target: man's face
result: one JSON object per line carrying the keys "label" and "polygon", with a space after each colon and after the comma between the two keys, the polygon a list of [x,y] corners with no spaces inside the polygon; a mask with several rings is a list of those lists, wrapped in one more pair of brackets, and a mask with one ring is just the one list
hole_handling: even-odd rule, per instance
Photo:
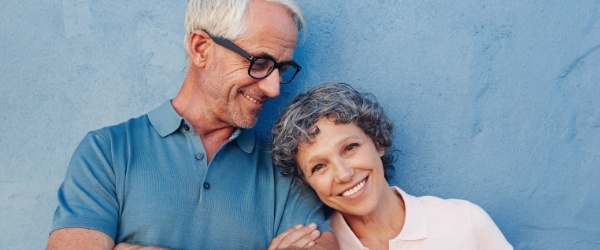
{"label": "man's face", "polygon": [[[267,99],[279,96],[280,87],[280,74],[276,68],[269,76],[263,79],[254,79],[248,75],[249,61],[234,52],[215,44],[216,48],[216,57],[212,66],[214,79],[210,79],[206,90],[209,94],[211,110],[218,119],[232,126],[247,128],[254,126],[257,121],[260,111]],[[254,56],[265,56],[273,58],[276,62],[291,61],[296,44],[298,31],[293,18],[286,9],[278,5],[262,1],[251,1],[247,17],[248,28],[246,34],[242,39],[233,40],[236,45]]]}

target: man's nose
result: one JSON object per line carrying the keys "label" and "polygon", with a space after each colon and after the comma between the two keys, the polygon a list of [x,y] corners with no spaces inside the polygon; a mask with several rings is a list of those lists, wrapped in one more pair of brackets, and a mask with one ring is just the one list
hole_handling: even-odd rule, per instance
{"label": "man's nose", "polygon": [[271,74],[265,78],[260,80],[258,83],[259,88],[269,97],[271,98],[279,96],[280,92],[280,73],[279,69],[275,68]]}

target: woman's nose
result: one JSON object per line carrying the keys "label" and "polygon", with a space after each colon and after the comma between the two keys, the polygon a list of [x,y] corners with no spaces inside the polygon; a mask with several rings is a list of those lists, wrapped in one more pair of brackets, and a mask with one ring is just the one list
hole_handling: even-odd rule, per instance
{"label": "woman's nose", "polygon": [[340,163],[335,164],[335,181],[338,183],[343,183],[351,181],[354,174],[354,169],[340,162]]}

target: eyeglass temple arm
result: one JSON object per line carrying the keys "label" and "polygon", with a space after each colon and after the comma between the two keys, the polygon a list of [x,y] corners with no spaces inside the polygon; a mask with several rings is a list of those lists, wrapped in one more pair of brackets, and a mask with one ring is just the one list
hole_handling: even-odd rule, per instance
{"label": "eyeglass temple arm", "polygon": [[254,57],[236,45],[230,41],[224,38],[220,37],[216,37],[211,36],[211,37],[216,43],[228,48],[245,58],[249,60],[253,60],[255,58]]}

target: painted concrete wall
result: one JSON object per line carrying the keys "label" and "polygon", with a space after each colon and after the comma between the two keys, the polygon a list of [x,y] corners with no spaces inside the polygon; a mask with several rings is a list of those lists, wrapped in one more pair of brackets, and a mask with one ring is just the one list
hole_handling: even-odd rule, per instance
{"label": "painted concrete wall", "polygon": [[[399,152],[395,183],[412,194],[468,199],[480,205],[489,213],[516,249],[600,249],[600,51],[600,0],[567,1],[363,1],[359,0],[337,1],[304,0],[302,4],[309,24],[307,41],[296,50],[296,59],[304,67],[298,80],[283,89],[283,97],[270,103],[258,129],[267,131],[278,110],[298,92],[322,81],[343,81],[375,94],[396,123],[395,144]],[[121,1],[50,0],[46,1],[1,1],[0,10],[0,249],[44,249],[56,202],[56,191],[62,180],[71,154],[86,132],[143,114],[175,95],[180,85],[185,67],[182,39],[185,1]]]}

